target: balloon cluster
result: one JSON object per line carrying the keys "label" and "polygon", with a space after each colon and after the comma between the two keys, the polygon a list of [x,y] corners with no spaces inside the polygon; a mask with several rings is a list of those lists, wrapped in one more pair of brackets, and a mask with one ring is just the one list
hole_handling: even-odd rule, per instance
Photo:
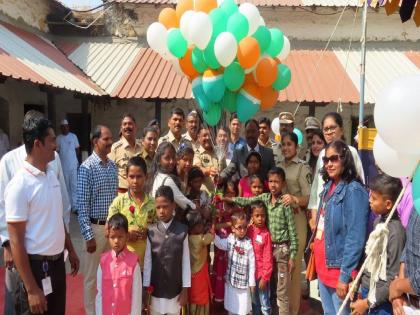
{"label": "balloon cluster", "polygon": [[283,62],[287,57],[290,51],[290,42],[278,28],[267,28],[256,6],[250,3],[244,3],[239,6],[232,0],[192,0],[179,0],[175,9],[165,8],[159,13],[159,22],[152,23],[147,30],[147,39],[149,46],[165,59],[170,61],[186,75],[192,83],[192,89],[194,96],[203,112],[203,117],[209,125],[215,126],[219,121],[222,111],[237,112],[240,121],[246,121],[259,111],[273,107],[278,99],[279,91],[287,87],[291,79],[291,71]]}
{"label": "balloon cluster", "polygon": [[416,209],[420,216],[420,127],[419,119],[420,115],[420,74],[401,77],[393,82],[380,93],[374,111],[374,117],[375,123],[378,133],[375,139],[373,150],[375,161],[382,171],[391,176],[398,177],[408,177],[413,175],[413,200]]}

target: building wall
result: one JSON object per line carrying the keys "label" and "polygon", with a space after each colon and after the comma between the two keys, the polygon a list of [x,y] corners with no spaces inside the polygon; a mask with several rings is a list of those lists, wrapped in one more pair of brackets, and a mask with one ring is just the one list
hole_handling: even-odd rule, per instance
{"label": "building wall", "polygon": [[[292,40],[327,41],[331,34],[343,8],[321,7],[312,8],[288,7],[259,7],[260,12],[269,27],[278,27]],[[398,14],[387,16],[384,8],[377,10],[369,9],[368,14],[368,28],[367,37],[368,41],[415,41],[420,40],[420,33],[412,20],[402,24]],[[138,36],[144,37],[148,26],[152,23],[158,20],[159,13],[165,6],[127,4],[123,6],[118,6],[112,13],[114,21],[123,20],[123,15],[127,16],[126,23],[131,24]],[[332,40],[335,41],[348,41],[352,34],[361,34],[361,17],[362,9],[358,10],[355,27],[353,30],[353,25],[356,9],[355,7],[347,8]],[[126,28],[127,36],[132,36],[132,28],[124,24],[118,31],[120,37]],[[360,35],[354,35],[355,43],[360,39]]]}
{"label": "building wall", "polygon": [[7,16],[19,21],[28,26],[35,28],[44,32],[48,32],[48,27],[46,23],[46,16],[49,12],[49,0],[0,0],[0,12]]}

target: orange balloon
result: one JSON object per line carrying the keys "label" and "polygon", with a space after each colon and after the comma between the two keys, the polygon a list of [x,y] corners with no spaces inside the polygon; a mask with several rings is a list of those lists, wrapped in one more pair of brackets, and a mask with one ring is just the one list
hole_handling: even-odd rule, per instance
{"label": "orange balloon", "polygon": [[266,58],[261,59],[256,68],[254,73],[257,84],[262,87],[268,87],[272,85],[275,81],[278,73],[277,64],[275,60],[269,57],[264,57]]}
{"label": "orange balloon", "polygon": [[260,109],[263,110],[267,110],[273,107],[276,103],[278,99],[279,93],[279,91],[275,90],[272,87],[269,87],[261,89],[261,94],[262,98],[261,101],[261,105]]}
{"label": "orange balloon", "polygon": [[207,13],[216,8],[217,8],[217,0],[194,0],[194,7],[195,11],[201,11]]}
{"label": "orange balloon", "polygon": [[175,10],[176,10],[176,14],[179,21],[180,21],[183,14],[185,12],[189,10],[193,10],[193,0],[179,0]]}
{"label": "orange balloon", "polygon": [[260,55],[260,48],[258,43],[256,39],[252,37],[246,37],[240,41],[238,46],[237,57],[240,64],[244,69],[248,69],[254,66],[258,60]]}
{"label": "orange balloon", "polygon": [[192,53],[192,47],[189,47],[184,57],[180,59],[179,60],[179,64],[181,68],[185,75],[189,77],[190,80],[192,80],[200,74],[195,70],[195,69],[192,63],[191,57]]}
{"label": "orange balloon", "polygon": [[247,83],[246,81],[242,87],[243,90],[253,97],[259,100],[263,99],[262,98],[261,88],[254,82],[248,81]]}
{"label": "orange balloon", "polygon": [[249,73],[245,75],[244,85],[246,83],[250,84],[248,83],[256,84],[254,76],[252,73]]}
{"label": "orange balloon", "polygon": [[158,18],[159,22],[163,24],[168,30],[171,28],[178,28],[179,26],[179,20],[177,16],[176,11],[172,8],[164,8],[160,13]]}

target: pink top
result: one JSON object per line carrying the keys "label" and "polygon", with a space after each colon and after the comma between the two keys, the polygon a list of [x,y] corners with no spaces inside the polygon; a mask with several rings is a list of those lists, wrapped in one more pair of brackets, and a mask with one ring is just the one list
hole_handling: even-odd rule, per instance
{"label": "pink top", "polygon": [[[242,195],[239,197],[246,197],[246,198],[250,197],[254,197],[254,195],[252,194],[250,185],[249,180],[249,176],[246,176],[241,178],[238,185],[240,186],[242,191]],[[264,191],[267,191],[268,189],[268,183],[266,180],[264,183]]]}

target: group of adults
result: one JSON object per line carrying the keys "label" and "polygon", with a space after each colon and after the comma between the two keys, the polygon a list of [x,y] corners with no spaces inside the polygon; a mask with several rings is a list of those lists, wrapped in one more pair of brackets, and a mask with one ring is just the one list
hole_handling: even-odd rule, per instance
{"label": "group of adults", "polygon": [[[185,116],[182,109],[176,108],[171,111],[167,124],[169,131],[163,136],[158,122],[154,119],[142,131],[141,139],[137,138],[139,128],[133,115],[124,114],[121,120],[119,141],[114,142],[111,130],[103,125],[96,126],[91,135],[93,152],[78,169],[77,178],[74,180],[74,164],[77,168],[78,141],[70,134],[67,121],[62,121],[62,135],[56,147],[54,132],[49,122],[36,112],[29,112],[25,117],[23,127],[24,145],[5,154],[0,163],[0,235],[6,261],[6,314],[20,314],[22,282],[26,288],[27,308],[37,314],[45,298],[40,289],[45,273],[42,268],[45,260],[51,261],[48,275],[60,278],[65,290],[64,266],[55,262],[61,261],[64,248],[68,250],[74,273],[78,271],[79,261],[67,232],[71,209],[77,211],[81,232],[84,239],[84,302],[86,315],[95,314],[96,276],[100,256],[108,247],[104,229],[110,205],[118,193],[124,193],[128,190],[126,167],[131,157],[140,156],[146,161],[151,188],[157,172],[153,166],[159,152],[158,144],[169,143],[179,152],[188,150],[189,154],[176,154],[175,169],[181,182],[185,184],[189,170],[194,165],[200,167],[207,179],[204,185],[207,192],[213,192],[218,185],[247,175],[246,161],[250,152],[258,152],[261,159],[260,175],[264,178],[273,166],[283,167],[286,175],[283,202],[293,208],[299,241],[298,262],[302,261],[309,231],[314,231],[319,222],[319,208],[325,207],[327,195],[328,207],[334,207],[334,216],[324,220],[332,220],[333,224],[325,224],[325,252],[316,254],[323,255],[327,267],[341,270],[336,287],[332,288],[320,282],[322,304],[337,306],[337,298],[341,299],[347,294],[352,271],[357,267],[364,250],[369,205],[367,192],[363,185],[364,177],[362,164],[355,148],[345,144],[343,118],[336,112],[326,114],[320,123],[314,116],[305,119],[306,148],[300,147],[294,130],[294,115],[287,112],[279,113],[281,142],[270,139],[271,120],[267,118],[246,121],[242,139],[242,126],[235,114],[231,116],[228,126],[212,129],[202,124],[198,112],[192,111]],[[290,314],[299,314],[301,296],[300,269],[295,267],[290,286]],[[63,314],[64,301],[54,297],[61,287],[48,296],[48,314]],[[7,204],[24,207],[11,214],[6,214]],[[20,177],[11,188],[6,188],[18,172]],[[332,194],[326,194],[332,183],[338,183]],[[35,209],[24,209],[35,202]],[[327,166],[332,172],[325,172]]]}

